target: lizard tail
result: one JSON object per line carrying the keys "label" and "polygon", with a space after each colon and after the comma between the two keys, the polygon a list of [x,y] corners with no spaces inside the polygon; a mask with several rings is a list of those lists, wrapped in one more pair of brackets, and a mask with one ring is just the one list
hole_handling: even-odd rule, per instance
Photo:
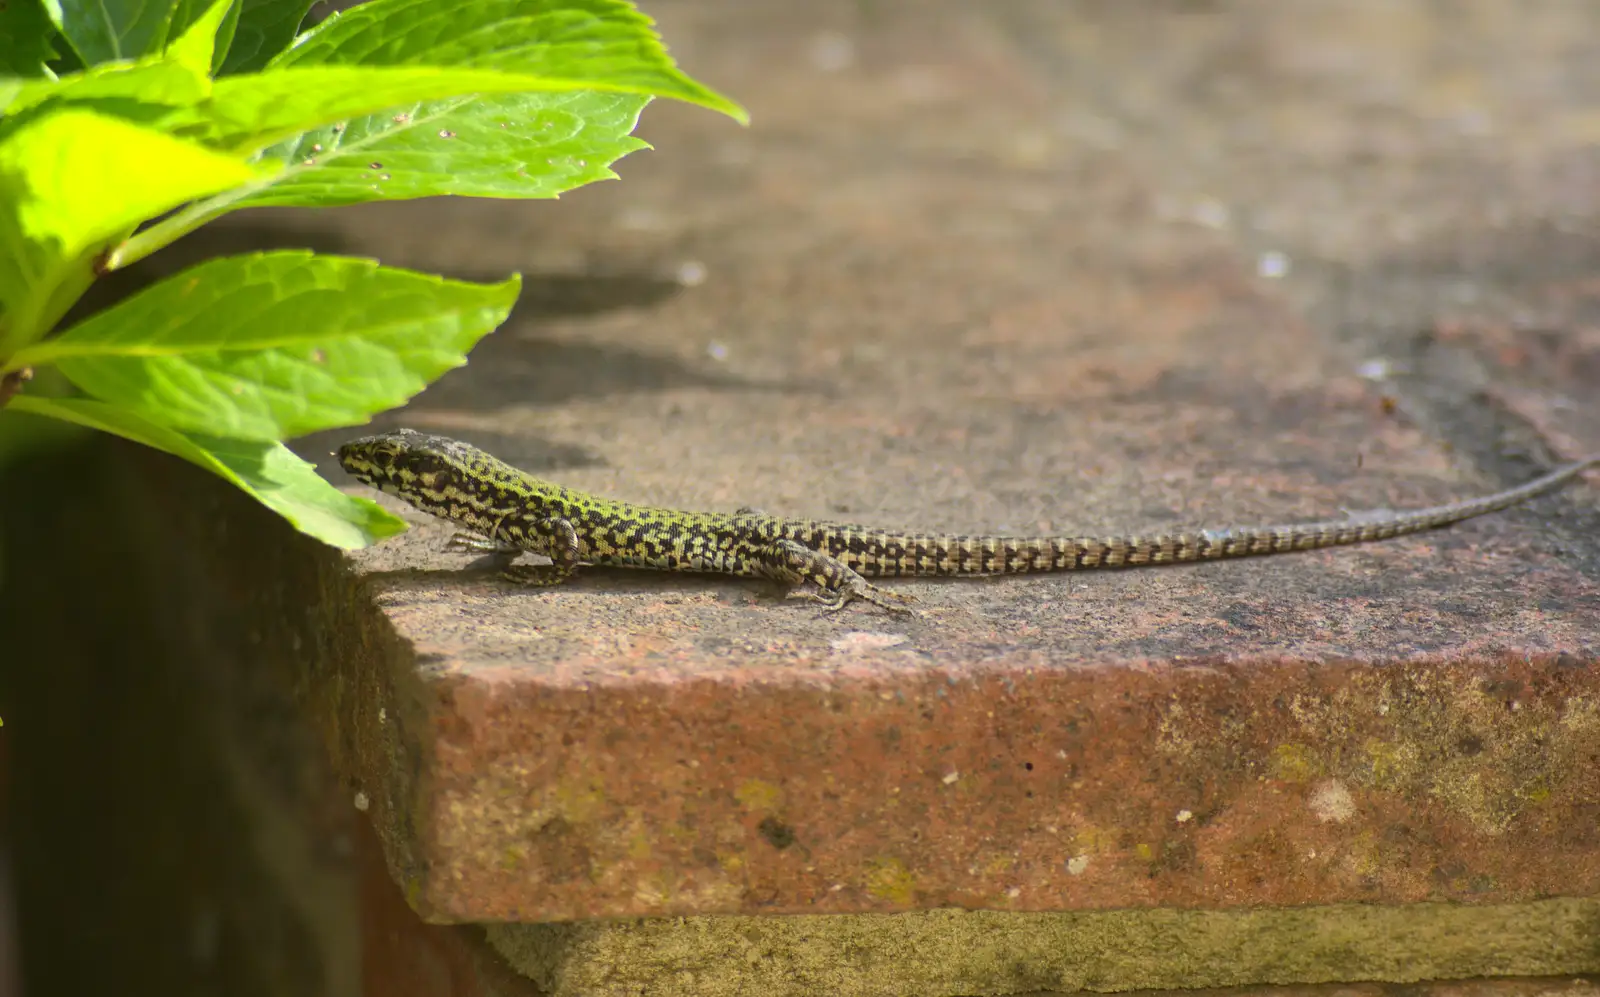
{"label": "lizard tail", "polygon": [[861,531],[837,552],[849,565],[867,576],[974,575],[1054,572],[1172,564],[1308,550],[1376,541],[1438,528],[1516,505],[1560,488],[1591,468],[1600,467],[1599,455],[1551,472],[1520,486],[1473,499],[1410,511],[1379,510],[1355,513],[1338,520],[1141,536],[1095,537],[884,536]]}
{"label": "lizard tail", "polygon": [[1559,469],[1517,487],[1473,499],[1410,511],[1383,510],[1353,514],[1339,520],[1270,526],[1206,530],[1162,536],[1094,539],[1080,538],[1050,541],[1051,568],[1046,570],[1125,567],[1221,559],[1315,549],[1376,541],[1438,528],[1514,506],[1564,486],[1588,469],[1600,467],[1599,455]]}

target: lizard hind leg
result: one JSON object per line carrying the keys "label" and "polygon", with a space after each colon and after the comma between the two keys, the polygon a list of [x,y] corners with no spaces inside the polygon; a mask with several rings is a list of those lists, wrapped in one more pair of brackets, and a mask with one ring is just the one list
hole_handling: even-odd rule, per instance
{"label": "lizard hind leg", "polygon": [[793,590],[787,597],[819,603],[825,612],[836,612],[854,600],[861,600],[892,612],[910,613],[905,604],[914,601],[910,597],[887,591],[871,584],[857,572],[837,559],[788,539],[779,539],[766,546],[759,556],[763,573]]}

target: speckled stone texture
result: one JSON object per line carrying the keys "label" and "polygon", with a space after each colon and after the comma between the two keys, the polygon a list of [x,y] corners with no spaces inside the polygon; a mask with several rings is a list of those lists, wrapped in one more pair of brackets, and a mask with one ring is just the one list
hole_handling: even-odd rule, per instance
{"label": "speckled stone texture", "polygon": [[[899,3],[752,4],[730,1],[651,4],[682,63],[751,107],[748,131],[704,111],[653,104],[639,132],[657,147],[621,162],[622,179],[545,204],[438,202],[339,213],[338,249],[468,276],[528,273],[524,304],[472,359],[387,422],[460,437],[562,483],[637,501],[728,510],[738,507],[952,531],[1089,532],[1239,524],[1444,501],[1522,481],[1557,459],[1600,450],[1600,155],[1596,154],[1600,10],[1592,5]],[[1488,904],[1600,896],[1600,480],[1453,530],[1364,547],[1243,562],[1048,579],[906,584],[924,616],[822,615],[751,582],[593,570],[558,590],[516,590],[441,546],[449,527],[433,523],[353,559],[378,607],[358,656],[309,685],[352,786],[364,795],[407,899],[428,919],[541,921],[650,915],[890,912],[954,906],[1019,912],[1451,901]]]}
{"label": "speckled stone texture", "polygon": [[491,944],[554,997],[732,997],[753,994],[781,997],[846,994],[856,997],[967,997],[1035,992],[1113,992],[1144,988],[1199,990],[1250,983],[1303,984],[1349,979],[1411,984],[1435,977],[1596,971],[1594,941],[1600,901],[1560,900],[1507,906],[1466,905],[1353,906],[1249,911],[1121,911],[1025,914],[948,910],[889,915],[658,918],[645,921],[487,926]]}
{"label": "speckled stone texture", "polygon": [[361,994],[365,997],[549,997],[549,992],[515,968],[488,943],[481,925],[432,925],[420,920],[388,873],[380,841],[367,825],[355,841],[360,873],[361,935]]}

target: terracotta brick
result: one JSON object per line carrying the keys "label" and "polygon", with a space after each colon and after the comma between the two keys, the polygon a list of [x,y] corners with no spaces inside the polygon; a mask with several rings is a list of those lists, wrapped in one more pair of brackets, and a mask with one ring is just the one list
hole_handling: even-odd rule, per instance
{"label": "terracotta brick", "polygon": [[531,978],[517,973],[487,942],[481,925],[430,925],[421,921],[389,874],[383,858],[381,842],[363,820],[355,837],[360,883],[361,931],[361,992],[372,997],[541,997],[545,993]]}
{"label": "terracotta brick", "polygon": [[[1344,35],[1310,4],[1255,21],[1230,8],[1161,15],[1043,4],[890,6],[868,19],[846,3],[787,6],[663,4],[663,28],[686,66],[750,104],[756,124],[746,132],[700,110],[653,104],[640,131],[660,150],[622,162],[623,181],[542,205],[421,204],[346,216],[345,236],[404,266],[531,270],[525,306],[456,372],[388,421],[464,438],[563,483],[631,500],[718,510],[739,507],[938,530],[1096,533],[1322,518],[1348,508],[1424,505],[1516,483],[1557,458],[1600,449],[1600,414],[1581,398],[1590,297],[1573,242],[1536,239],[1537,219],[1585,202],[1582,184],[1535,182],[1595,168],[1558,113],[1517,119],[1543,173],[1496,145],[1462,166],[1455,138],[1375,112],[1337,52],[1366,53],[1427,121],[1431,58],[1372,49],[1372,37],[1401,37],[1414,55],[1461,31],[1496,52],[1494,19],[1413,31],[1383,4],[1360,5]],[[433,522],[355,559],[381,612],[328,702],[350,776],[371,799],[391,868],[417,909],[436,921],[547,920],[681,914],[898,911],[951,906],[1027,911],[1442,901],[1500,903],[1600,895],[1600,517],[1593,481],[1528,508],[1394,543],[1245,562],[1051,579],[905,584],[926,612],[911,620],[782,604],[756,582],[592,570],[559,590],[515,590],[440,547],[450,528]],[[1522,24],[1518,57],[1482,79],[1486,101],[1508,107],[1536,64],[1570,82],[1541,99],[1585,108],[1594,88],[1573,38],[1592,17],[1575,9]],[[1554,324],[1537,338],[1444,335],[1466,321],[1434,275],[1445,247],[1459,244],[1489,331],[1534,297]],[[1239,65],[1260,106],[1191,84],[1184,67]],[[1283,128],[1281,161],[1251,143]],[[1151,88],[1135,109],[1116,94],[1134,81]]]}

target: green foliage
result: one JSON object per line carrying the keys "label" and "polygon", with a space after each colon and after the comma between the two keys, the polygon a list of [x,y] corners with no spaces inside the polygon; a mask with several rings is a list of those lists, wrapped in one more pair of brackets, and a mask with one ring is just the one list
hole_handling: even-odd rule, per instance
{"label": "green foliage", "polygon": [[287,48],[314,0],[241,0],[235,32],[221,68],[221,74],[253,72],[263,68],[272,57]]}
{"label": "green foliage", "polygon": [[288,251],[218,259],[196,266],[15,355],[14,363],[24,366],[54,365],[83,392],[179,429],[267,442],[366,421],[369,414],[399,405],[448,369],[465,364],[467,350],[507,317],[520,287],[517,277],[497,285],[468,284],[379,265],[372,261]]}
{"label": "green foliage", "polygon": [[182,433],[119,407],[91,399],[20,396],[9,406],[21,412],[47,416],[104,431],[175,454],[236,484],[306,532],[338,546],[354,548],[403,531],[403,523],[374,504],[333,490],[315,474],[313,467],[279,444]]}
{"label": "green foliage", "polygon": [[287,164],[272,184],[245,195],[236,205],[332,206],[370,201],[444,195],[520,198],[549,198],[586,183],[615,177],[609,164],[647,144],[630,134],[649,98],[630,94],[577,91],[565,93],[520,93],[418,103],[394,112],[351,120],[344,128],[318,128],[267,151]]}
{"label": "green foliage", "polygon": [[42,330],[41,326],[60,317],[43,313],[58,287],[83,268],[82,257],[90,251],[107,248],[142,221],[195,198],[244,184],[276,172],[122,120],[74,108],[29,117],[0,141],[0,304],[5,310],[6,330],[0,336],[0,350]]}
{"label": "green foliage", "polygon": [[[382,266],[374,261],[290,251],[216,259],[188,269],[62,331],[55,328],[98,273],[127,265],[229,210],[262,205],[326,206],[442,195],[543,198],[613,175],[611,163],[646,144],[630,134],[649,99],[667,96],[745,119],[742,109],[677,70],[647,19],[624,0],[488,0],[464,6],[424,0],[371,0],[296,36],[310,0],[5,0],[0,6],[0,430],[40,425],[13,412],[108,432],[175,454],[231,481],[305,531],[339,547],[359,547],[404,528],[375,504],[334,490],[280,442],[311,431],[357,425],[417,394],[503,321],[515,302],[520,278],[477,285]],[[45,375],[26,385],[16,374],[34,369]]]}
{"label": "green foliage", "polygon": [[47,64],[59,54],[52,44],[55,34],[41,3],[22,0],[9,0],[0,5],[0,76],[27,78],[43,76],[48,73]]}

